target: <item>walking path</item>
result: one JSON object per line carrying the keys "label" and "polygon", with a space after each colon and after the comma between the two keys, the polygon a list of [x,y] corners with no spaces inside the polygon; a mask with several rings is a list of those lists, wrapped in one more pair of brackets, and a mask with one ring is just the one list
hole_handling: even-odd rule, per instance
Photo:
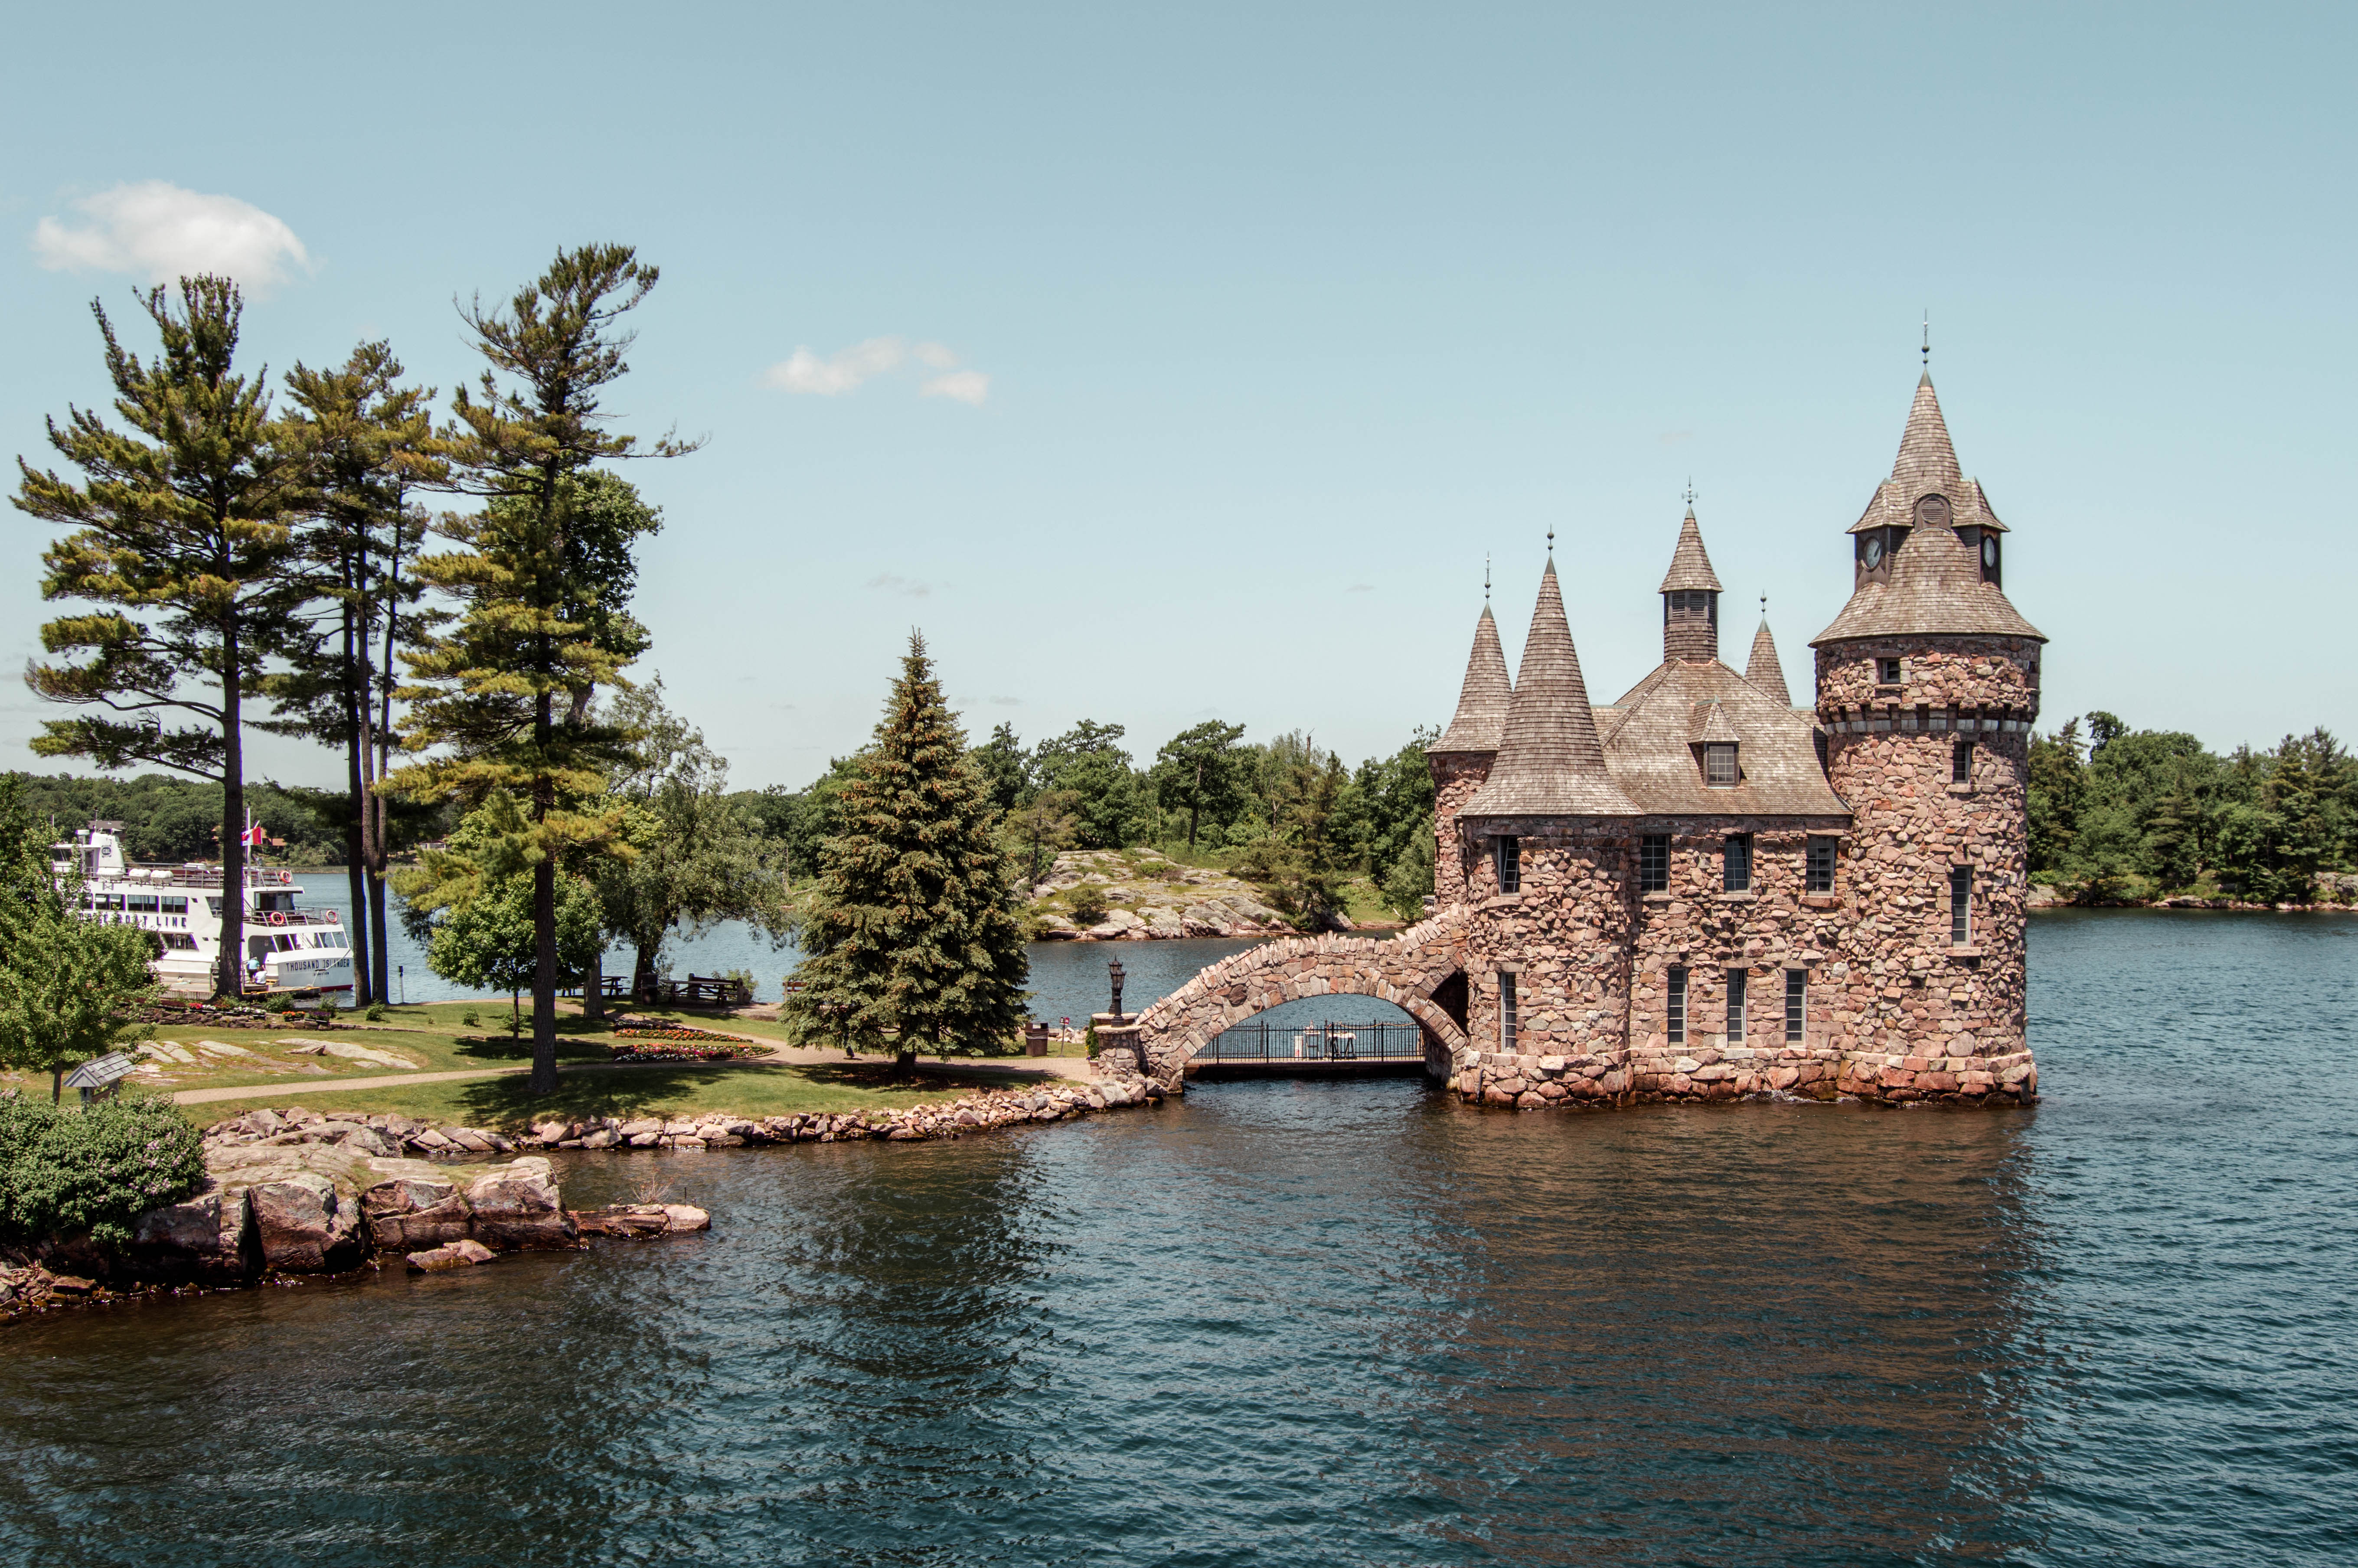
{"label": "walking path", "polygon": [[[529,1073],[529,1064],[494,1067],[347,1078],[311,1082],[179,1090],[172,1096],[176,1103],[189,1105],[355,1089],[370,1089],[447,1082]],[[1086,1082],[1095,1077],[1093,1067],[1085,1057],[1049,1057],[991,1061],[919,1057],[917,1071],[1011,1076],[1040,1073]],[[767,1056],[750,1060],[796,1065],[884,1065],[880,1057],[849,1058],[828,1049],[777,1046]],[[699,1064],[666,1063],[579,1063],[559,1065],[560,1073],[589,1071],[627,1071],[635,1068],[692,1066]]]}

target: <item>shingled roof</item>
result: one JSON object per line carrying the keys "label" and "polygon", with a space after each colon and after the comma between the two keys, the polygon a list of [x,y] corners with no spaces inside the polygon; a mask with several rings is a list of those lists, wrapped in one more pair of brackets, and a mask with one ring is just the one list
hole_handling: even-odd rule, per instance
{"label": "shingled roof", "polygon": [[1479,618],[1455,713],[1443,735],[1427,751],[1433,752],[1493,752],[1498,749],[1508,716],[1511,689],[1496,622],[1487,602]]}
{"label": "shingled roof", "polygon": [[1693,509],[1690,503],[1684,517],[1671,563],[1658,592],[1701,589],[1717,592],[1723,589],[1714,572],[1704,547]]}
{"label": "shingled roof", "polygon": [[1756,633],[1744,675],[1750,684],[1789,708],[1792,705],[1772,635],[1764,615]]}
{"label": "shingled roof", "polygon": [[[1978,482],[1963,477],[1928,372],[1920,380],[1891,476],[1880,484],[1851,535],[1893,526],[1910,530],[1891,555],[1887,578],[1863,581],[1837,618],[1811,644],[1877,635],[1946,633],[2045,638],[2018,613],[1996,586],[1983,580],[1977,555],[1957,532],[1965,526],[2004,532]],[[1949,525],[1919,524],[1917,503],[1936,493],[1949,502]]]}
{"label": "shingled roof", "polygon": [[1496,759],[1485,784],[1463,807],[1463,816],[1630,816],[1638,809],[1607,775],[1606,762],[1575,649],[1564,614],[1556,573],[1551,557],[1544,572]]}
{"label": "shingled roof", "polygon": [[[1849,809],[1831,788],[1817,755],[1813,722],[1778,696],[1764,691],[1724,663],[1667,660],[1615,705],[1619,715],[1602,738],[1606,762],[1613,782],[1646,815],[1848,816]],[[1704,785],[1698,747],[1705,741],[1736,741],[1740,781],[1731,788]]]}

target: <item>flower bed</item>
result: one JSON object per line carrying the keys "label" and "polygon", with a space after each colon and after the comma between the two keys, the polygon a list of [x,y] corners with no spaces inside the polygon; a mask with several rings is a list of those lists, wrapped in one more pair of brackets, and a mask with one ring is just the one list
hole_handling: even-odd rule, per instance
{"label": "flower bed", "polygon": [[763,1055],[767,1046],[730,1035],[687,1026],[621,1028],[615,1031],[616,1038],[633,1043],[615,1045],[611,1058],[617,1062],[725,1062]]}
{"label": "flower bed", "polygon": [[646,1026],[617,1028],[613,1033],[618,1039],[652,1039],[679,1042],[713,1042],[732,1044],[747,1044],[738,1036],[686,1026],[646,1027]]}

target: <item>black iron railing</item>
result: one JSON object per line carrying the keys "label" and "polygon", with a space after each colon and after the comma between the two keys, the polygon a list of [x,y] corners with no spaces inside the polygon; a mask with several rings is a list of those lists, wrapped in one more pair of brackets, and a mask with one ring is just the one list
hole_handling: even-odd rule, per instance
{"label": "black iron railing", "polygon": [[1409,1022],[1356,1023],[1319,1022],[1303,1024],[1259,1021],[1233,1026],[1208,1043],[1198,1054],[1198,1062],[1276,1062],[1280,1061],[1376,1062],[1422,1061],[1424,1050],[1421,1029]]}

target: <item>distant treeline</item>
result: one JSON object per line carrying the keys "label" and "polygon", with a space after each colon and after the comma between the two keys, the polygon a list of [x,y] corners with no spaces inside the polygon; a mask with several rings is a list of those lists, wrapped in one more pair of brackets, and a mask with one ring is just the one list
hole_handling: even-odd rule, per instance
{"label": "distant treeline", "polygon": [[[1422,749],[1433,733],[1421,730],[1391,756],[1366,759],[1355,769],[1298,730],[1260,744],[1243,741],[1244,727],[1213,721],[1195,726],[1167,741],[1144,766],[1124,746],[1124,727],[1084,720],[1070,730],[1028,747],[1003,723],[971,755],[990,784],[1018,865],[1035,880],[1064,849],[1120,849],[1144,844],[1186,858],[1222,863],[1267,887],[1279,908],[1309,920],[1341,904],[1340,882],[1357,874],[1371,877],[1403,917],[1413,917],[1431,886],[1433,790]],[[833,804],[859,760],[836,758],[824,776],[800,791],[778,787],[736,795],[770,835],[784,841],[796,877],[817,866],[819,843],[837,830]]]}
{"label": "distant treeline", "polygon": [[[126,856],[133,860],[169,864],[219,860],[223,788],[220,784],[148,773],[128,778],[9,773],[21,783],[24,801],[38,818],[51,821],[62,838],[95,820],[120,821]],[[246,789],[246,807],[270,840],[254,853],[264,862],[281,865],[341,865],[345,859],[342,815],[347,803],[343,792],[251,783]],[[445,811],[396,810],[395,839],[397,849],[448,832]]]}
{"label": "distant treeline", "polygon": [[2260,752],[2244,746],[2222,758],[2188,733],[2132,730],[2114,714],[2099,711],[2068,722],[2056,733],[2031,741],[2028,802],[2030,867],[2034,880],[2071,887],[2090,902],[2149,898],[2184,892],[2282,903],[2313,899],[2320,871],[2349,871],[2358,860],[2358,762],[2322,727]]}

